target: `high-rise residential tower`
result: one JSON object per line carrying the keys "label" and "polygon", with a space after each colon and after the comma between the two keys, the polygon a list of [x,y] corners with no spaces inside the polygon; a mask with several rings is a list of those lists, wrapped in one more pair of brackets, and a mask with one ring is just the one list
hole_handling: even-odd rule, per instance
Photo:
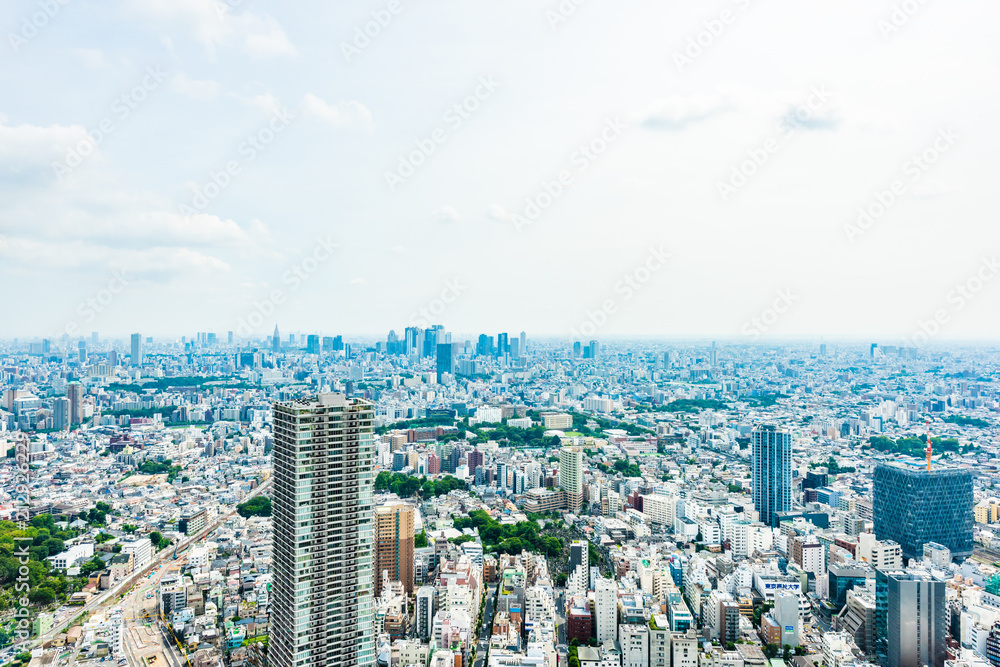
{"label": "high-rise residential tower", "polygon": [[558,479],[560,488],[565,492],[567,501],[567,509],[572,512],[578,512],[582,509],[583,495],[583,450],[579,447],[563,447],[560,451],[560,463]]}
{"label": "high-rise residential tower", "polygon": [[375,596],[381,595],[383,572],[387,572],[389,581],[398,581],[402,583],[408,595],[413,595],[414,588],[414,507],[403,503],[379,506],[375,511],[375,539],[374,556]]}
{"label": "high-rise residential tower", "polygon": [[66,385],[67,397],[69,400],[69,416],[71,424],[80,424],[83,419],[83,387],[81,383],[77,382],[71,382]]}
{"label": "high-rise residential tower", "polygon": [[928,471],[922,463],[893,462],[877,464],[874,474],[873,509],[874,513],[874,533],[879,540],[893,540],[901,546],[903,558],[922,558],[924,543],[935,542],[950,549],[952,557],[964,558],[973,555],[974,504],[972,475],[970,470],[950,467],[937,463]]}
{"label": "high-rise residential tower", "polygon": [[133,366],[141,366],[143,362],[142,335],[139,333],[133,333],[131,336],[131,357],[130,364]]}
{"label": "high-rise residential tower", "polygon": [[374,414],[371,403],[334,393],[324,393],[310,398],[274,404],[274,577],[269,662],[277,667],[366,667],[375,663],[373,593],[373,470],[375,459],[371,425]]}
{"label": "high-rise residential tower", "polygon": [[617,639],[618,613],[618,588],[615,580],[598,577],[595,587],[596,627],[596,636],[599,643]]}
{"label": "high-rise residential tower", "polygon": [[752,466],[753,502],[761,522],[776,528],[778,524],[777,512],[791,511],[792,506],[791,494],[792,482],[791,463],[792,441],[790,432],[772,425],[762,425],[755,428],[752,433]]}

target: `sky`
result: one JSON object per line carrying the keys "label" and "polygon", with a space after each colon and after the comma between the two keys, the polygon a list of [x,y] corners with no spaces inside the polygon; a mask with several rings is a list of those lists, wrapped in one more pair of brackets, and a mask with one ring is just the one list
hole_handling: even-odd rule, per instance
{"label": "sky", "polygon": [[833,3],[769,0],[687,2],[584,0],[269,2],[262,0],[7,0],[0,10],[0,249],[1,337],[142,333],[175,337],[208,330],[252,339],[274,329],[327,334],[375,334],[438,323],[457,333],[512,331],[587,339],[620,336],[709,336],[749,341],[794,337],[856,338],[908,343],[997,338],[1000,274],[996,195],[1000,46],[993,33],[1000,5],[979,1],[849,0]]}

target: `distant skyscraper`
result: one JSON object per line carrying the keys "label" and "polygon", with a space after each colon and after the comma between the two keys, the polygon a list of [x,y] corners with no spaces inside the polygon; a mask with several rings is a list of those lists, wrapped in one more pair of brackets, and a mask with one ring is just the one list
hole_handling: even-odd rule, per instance
{"label": "distant skyscraper", "polygon": [[792,485],[791,462],[792,442],[791,433],[772,425],[761,425],[752,430],[752,468],[753,502],[761,522],[776,528],[778,524],[777,512],[791,511],[791,489]]}
{"label": "distant skyscraper", "polygon": [[61,430],[68,428],[71,424],[71,408],[70,399],[63,397],[59,397],[53,400],[53,428]]}
{"label": "distant skyscraper", "polygon": [[307,353],[312,354],[320,354],[320,337],[317,335],[307,335]]}
{"label": "distant skyscraper", "polygon": [[568,510],[572,512],[578,512],[582,509],[583,493],[583,450],[579,447],[563,447],[560,451],[560,465],[558,479],[560,488],[566,493]]}
{"label": "distant skyscraper", "polygon": [[928,572],[895,570],[876,570],[876,602],[874,635],[875,651],[882,667],[943,667],[946,657],[946,634],[948,609],[946,605],[945,581],[935,580]]}
{"label": "distant skyscraper", "polygon": [[276,324],[271,341],[271,350],[276,353],[280,351],[281,347],[281,343],[279,330]]}
{"label": "distant skyscraper", "polygon": [[69,401],[69,415],[71,424],[80,424],[83,419],[83,386],[78,382],[72,382],[67,384],[66,388],[67,392],[67,397]]}
{"label": "distant skyscraper", "polygon": [[496,357],[500,357],[509,354],[508,333],[499,333],[497,336]]}
{"label": "distant skyscraper", "polygon": [[78,359],[80,364],[85,364],[87,361],[87,342],[81,339],[78,343]]}
{"label": "distant skyscraper", "polygon": [[493,352],[493,342],[492,337],[488,336],[485,334],[479,334],[476,350],[476,354],[480,356],[490,356]]}
{"label": "distant skyscraper", "polygon": [[234,343],[234,332],[230,329],[227,334],[227,341],[230,346]]}
{"label": "distant skyscraper", "polygon": [[131,355],[130,364],[133,366],[140,366],[144,363],[143,354],[142,334],[136,333],[131,334]]}
{"label": "distant skyscraper", "polygon": [[373,593],[373,509],[372,504],[374,453],[371,424],[375,412],[369,402],[329,393],[302,400],[274,404],[274,577],[269,662],[276,667],[366,667],[375,663]]}
{"label": "distant skyscraper", "polygon": [[522,356],[527,353],[527,346],[526,331],[521,331],[519,337],[519,354]]}
{"label": "distant skyscraper", "polygon": [[376,597],[382,594],[382,581],[383,573],[387,572],[389,581],[398,581],[402,583],[408,595],[414,593],[414,507],[401,503],[375,508],[375,536],[374,559],[375,569],[374,573]]}
{"label": "distant skyscraper", "polygon": [[456,345],[453,343],[438,343],[436,352],[437,354],[436,361],[437,379],[438,383],[442,382],[443,373],[447,373],[453,377],[455,376],[456,354]]}
{"label": "distant skyscraper", "polygon": [[873,509],[875,535],[880,540],[893,540],[901,546],[903,555],[906,559],[922,558],[924,544],[931,541],[949,548],[953,557],[962,558],[971,556],[973,551],[974,500],[971,470],[945,467],[936,463],[929,472],[922,463],[878,463],[874,473]]}
{"label": "distant skyscraper", "polygon": [[582,346],[581,342],[577,341],[573,343],[572,350],[572,356],[575,358],[579,358],[582,353]]}

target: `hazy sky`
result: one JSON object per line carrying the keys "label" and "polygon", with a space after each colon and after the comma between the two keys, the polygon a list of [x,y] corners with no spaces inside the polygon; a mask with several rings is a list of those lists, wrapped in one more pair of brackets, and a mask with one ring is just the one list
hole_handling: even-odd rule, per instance
{"label": "hazy sky", "polygon": [[3,302],[0,336],[57,335],[63,331],[181,335],[202,331],[264,333],[272,329],[369,334],[437,321],[458,332],[527,330],[530,335],[705,335],[746,338],[805,335],[914,338],[922,321],[935,338],[997,338],[1000,242],[996,198],[1000,45],[994,34],[1000,6],[990,2],[728,0],[717,2],[379,0],[372,2],[225,0],[7,0],[0,7],[0,262]]}

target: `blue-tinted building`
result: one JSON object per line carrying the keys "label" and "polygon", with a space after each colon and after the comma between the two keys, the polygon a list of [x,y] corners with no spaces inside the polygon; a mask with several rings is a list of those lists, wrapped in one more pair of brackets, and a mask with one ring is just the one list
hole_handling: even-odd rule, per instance
{"label": "blue-tinted building", "polygon": [[875,573],[873,569],[860,564],[854,565],[830,565],[828,570],[829,592],[829,598],[837,608],[838,612],[846,605],[848,591],[856,588],[860,589],[865,586],[867,579],[874,579]]}
{"label": "blue-tinted building", "polygon": [[936,462],[928,472],[922,464],[901,462],[879,463],[874,474],[874,531],[879,540],[893,540],[900,544],[905,559],[922,558],[924,543],[936,542],[950,549],[953,558],[971,557],[973,550],[973,537],[974,507],[972,474],[969,470],[945,467]]}
{"label": "blue-tinted building", "polygon": [[791,466],[792,438],[790,432],[772,425],[760,425],[752,431],[752,446],[753,500],[755,509],[759,515],[759,520],[769,526],[776,528],[779,524],[778,513],[791,511],[792,505],[792,479]]}

